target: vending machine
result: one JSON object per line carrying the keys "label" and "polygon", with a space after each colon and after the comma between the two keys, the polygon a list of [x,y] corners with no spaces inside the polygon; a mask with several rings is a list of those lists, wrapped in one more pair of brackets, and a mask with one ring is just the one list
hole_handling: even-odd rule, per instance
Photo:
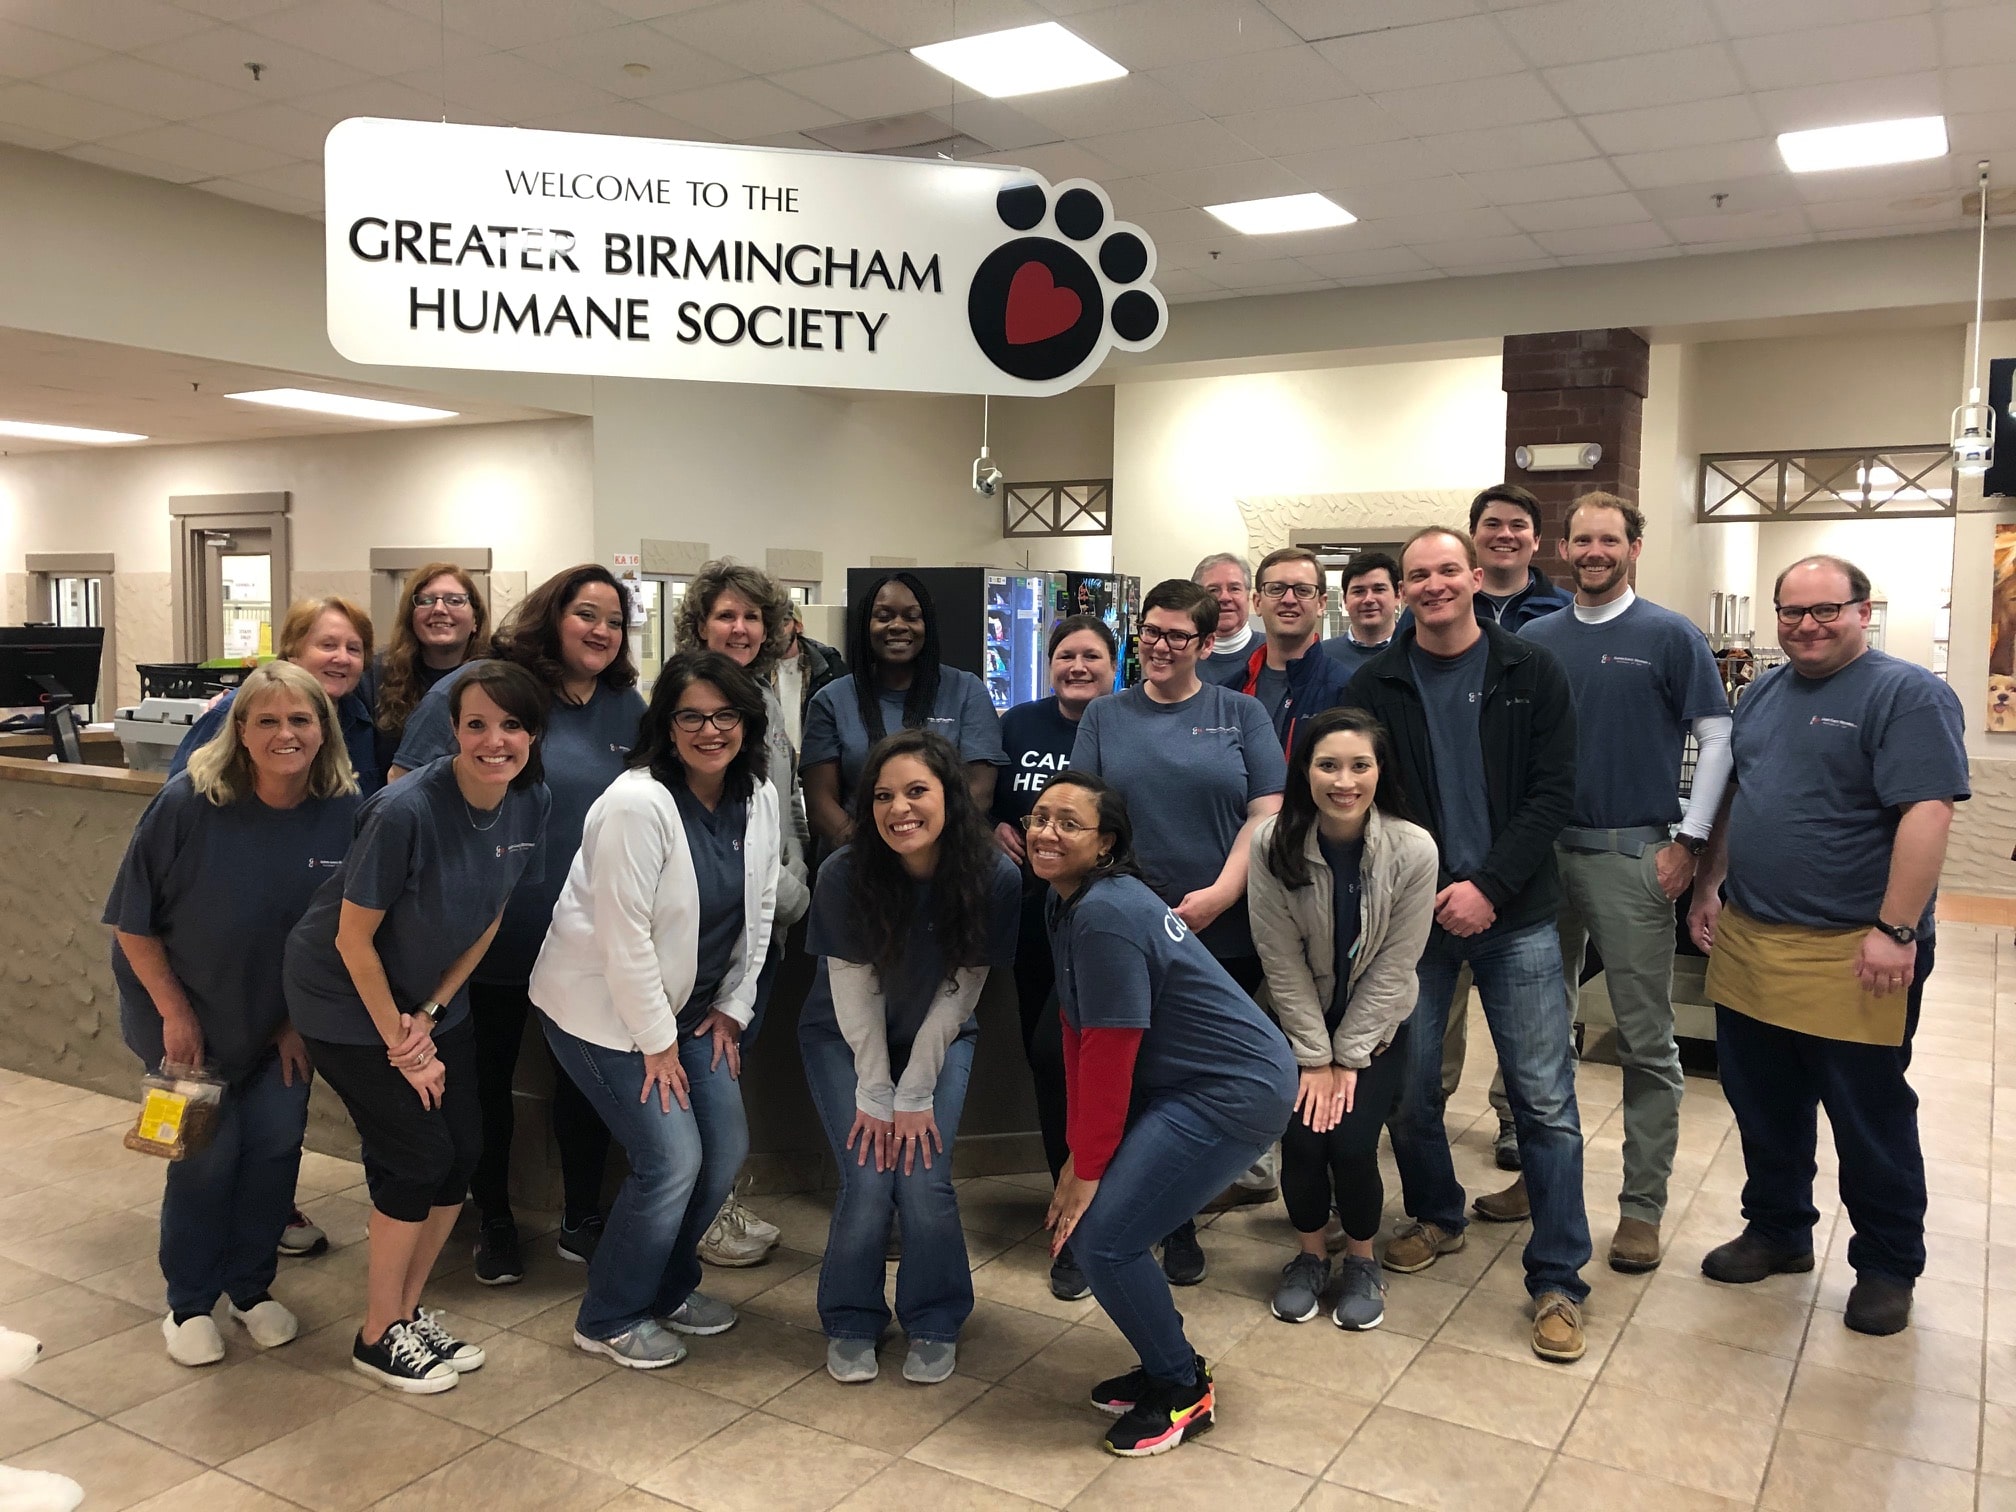
{"label": "vending machine", "polygon": [[984,682],[997,712],[1048,695],[1046,648],[1053,611],[1053,574],[978,567],[927,567],[911,568],[849,567],[847,579],[849,625],[867,610],[869,586],[897,569],[916,577],[931,595],[938,621],[941,664],[972,672]]}
{"label": "vending machine", "polygon": [[1141,589],[1139,577],[1106,573],[1060,572],[1051,574],[1054,620],[1082,614],[1099,617],[1113,634],[1118,647],[1115,692],[1139,682],[1137,632]]}

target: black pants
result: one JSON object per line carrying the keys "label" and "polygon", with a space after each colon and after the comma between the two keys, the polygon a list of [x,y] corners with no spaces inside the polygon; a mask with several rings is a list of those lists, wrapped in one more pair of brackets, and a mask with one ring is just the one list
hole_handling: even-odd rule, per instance
{"label": "black pants", "polygon": [[1816,1108],[1824,1105],[1834,1132],[1840,1194],[1854,1231],[1846,1254],[1852,1268],[1910,1283],[1924,1271],[1927,1189],[1917,1123],[1918,1098],[1906,1079],[1924,985],[1934,966],[1934,944],[1920,941],[1901,1046],[1879,1046],[1830,1040],[1774,1026],[1717,1004],[1717,1046],[1722,1087],[1736,1119],[1747,1172],[1742,1202],[1747,1229],[1784,1250],[1810,1249],[1818,1215],[1812,1201],[1817,1142]]}
{"label": "black pants", "polygon": [[426,1109],[414,1087],[389,1063],[383,1042],[355,1045],[303,1038],[315,1071],[338,1093],[357,1128],[372,1206],[389,1217],[404,1222],[424,1222],[435,1208],[462,1204],[481,1140],[473,1033],[466,1021],[436,1039],[436,1053],[446,1075],[440,1106]]}
{"label": "black pants", "polygon": [[[476,1093],[481,1112],[481,1153],[470,1180],[470,1193],[484,1219],[510,1216],[509,1165],[515,1125],[514,1074],[531,1006],[525,987],[470,982],[469,989],[474,1030]],[[559,1149],[564,1197],[564,1220],[572,1226],[598,1212],[610,1142],[608,1130],[572,1079],[555,1065],[551,1106],[554,1135]]]}
{"label": "black pants", "polygon": [[1296,1114],[1282,1136],[1281,1189],[1290,1220],[1299,1233],[1314,1233],[1325,1229],[1333,1200],[1345,1233],[1354,1240],[1369,1241],[1378,1234],[1383,1208],[1383,1183],[1378,1163],[1379,1135],[1396,1108],[1404,1082],[1407,1057],[1407,1026],[1402,1024],[1391,1044],[1358,1073],[1352,1108],[1328,1132],[1317,1134]]}
{"label": "black pants", "polygon": [[1060,1013],[1054,990],[1054,964],[1044,920],[1044,905],[1050,890],[1045,887],[1025,892],[1014,972],[1023,1042],[1034,1085],[1037,1115],[1046,1161],[1054,1182],[1068,1157],[1066,1088]]}

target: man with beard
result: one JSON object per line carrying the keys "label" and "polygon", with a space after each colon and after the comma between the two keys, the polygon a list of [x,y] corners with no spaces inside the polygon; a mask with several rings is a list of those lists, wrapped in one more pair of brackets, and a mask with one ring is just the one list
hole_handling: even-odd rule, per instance
{"label": "man with beard", "polygon": [[[1649,1271],[1661,1262],[1660,1231],[1676,1144],[1683,1078],[1674,1031],[1671,986],[1676,901],[1689,889],[1729,777],[1729,707],[1705,638],[1688,619],[1636,596],[1628,579],[1642,550],[1643,518],[1638,509],[1609,493],[1593,492],[1580,497],[1569,512],[1562,549],[1577,589],[1571,609],[1527,622],[1519,635],[1552,651],[1567,673],[1577,705],[1576,794],[1569,824],[1555,840],[1563,897],[1558,923],[1565,982],[1564,1012],[1573,1020],[1585,948],[1593,940],[1604,965],[1623,1075],[1624,1163],[1618,1224],[1607,1261],[1625,1274]],[[1529,1210],[1523,1177],[1508,1190],[1476,1199],[1473,1210],[1488,1221],[1524,1221]],[[1685,815],[1679,797],[1680,764],[1690,724],[1700,748]]]}

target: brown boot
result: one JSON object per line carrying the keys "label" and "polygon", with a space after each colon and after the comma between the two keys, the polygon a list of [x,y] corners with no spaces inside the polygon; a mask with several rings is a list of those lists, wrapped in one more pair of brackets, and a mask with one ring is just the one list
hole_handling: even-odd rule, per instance
{"label": "brown boot", "polygon": [[1613,1270],[1628,1274],[1645,1273],[1658,1268],[1661,1258],[1660,1225],[1631,1217],[1621,1217],[1608,1256],[1608,1264]]}
{"label": "brown boot", "polygon": [[1484,1194],[1473,1200],[1472,1210],[1481,1219],[1496,1223],[1515,1223],[1527,1220],[1530,1216],[1530,1203],[1523,1174],[1508,1187],[1497,1193]]}
{"label": "brown boot", "polygon": [[1385,1268],[1408,1275],[1427,1269],[1442,1255],[1457,1252],[1463,1249],[1467,1241],[1461,1232],[1449,1233],[1432,1223],[1414,1222],[1398,1234],[1390,1243],[1381,1261]]}
{"label": "brown boot", "polygon": [[1558,1363],[1568,1363],[1581,1359],[1586,1348],[1579,1305],[1562,1292],[1546,1292],[1536,1298],[1532,1343],[1533,1352],[1541,1358]]}

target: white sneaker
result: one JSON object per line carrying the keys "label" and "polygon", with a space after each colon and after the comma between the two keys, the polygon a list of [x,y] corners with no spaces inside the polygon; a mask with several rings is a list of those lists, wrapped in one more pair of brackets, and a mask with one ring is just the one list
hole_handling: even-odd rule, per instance
{"label": "white sneaker", "polygon": [[83,1501],[84,1489],[74,1480],[58,1474],[0,1466],[0,1512],[72,1512]]}
{"label": "white sneaker", "polygon": [[23,1374],[35,1361],[42,1347],[39,1340],[27,1334],[0,1327],[0,1382]]}
{"label": "white sneaker", "polygon": [[719,1267],[738,1268],[760,1264],[781,1239],[781,1229],[759,1218],[741,1203],[737,1195],[731,1194],[702,1239],[698,1252],[702,1261]]}
{"label": "white sneaker", "polygon": [[170,1358],[179,1364],[189,1367],[198,1367],[216,1363],[224,1358],[225,1350],[222,1338],[213,1318],[208,1314],[197,1316],[177,1325],[171,1312],[163,1319],[162,1329]]}
{"label": "white sneaker", "polygon": [[289,1343],[299,1334],[299,1322],[295,1315],[277,1300],[270,1297],[247,1310],[240,1310],[234,1302],[229,1306],[230,1315],[243,1325],[255,1343],[262,1348],[270,1349]]}

